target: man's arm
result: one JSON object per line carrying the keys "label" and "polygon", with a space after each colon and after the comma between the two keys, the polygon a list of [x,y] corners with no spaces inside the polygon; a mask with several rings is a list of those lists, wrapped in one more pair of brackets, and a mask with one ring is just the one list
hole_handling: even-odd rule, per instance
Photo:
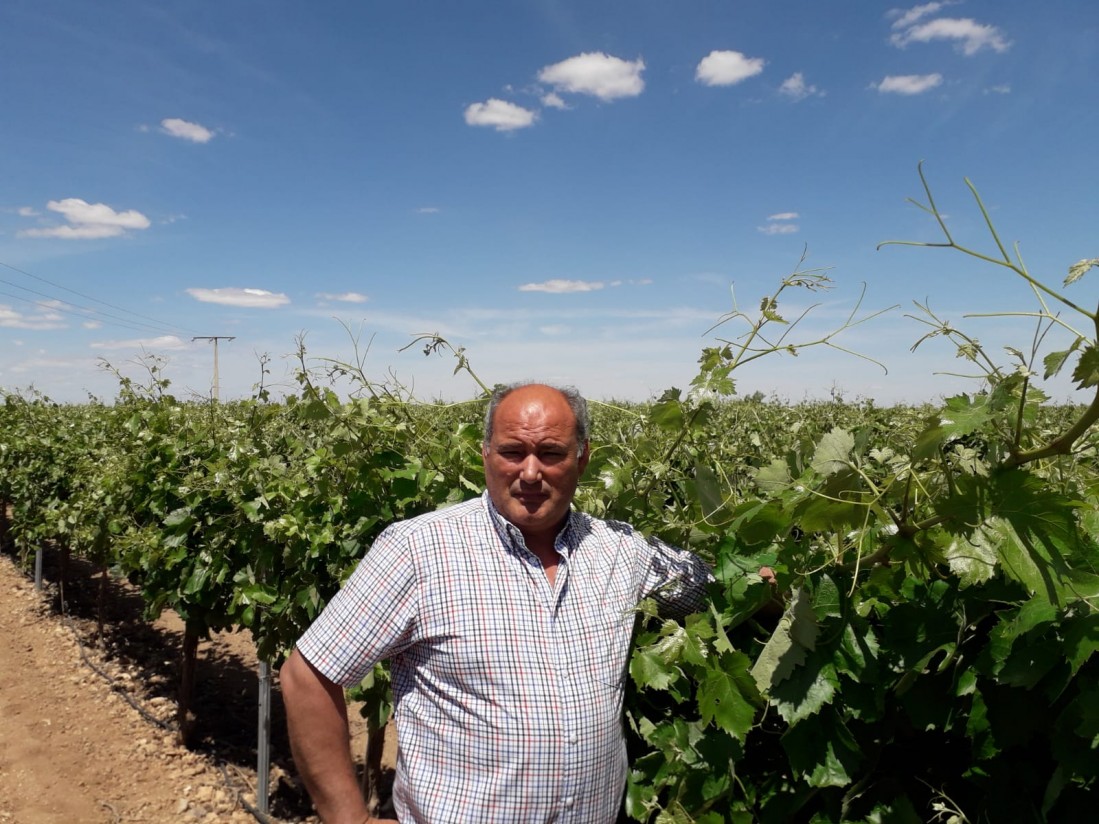
{"label": "man's arm", "polygon": [[343,689],[320,673],[295,649],[280,670],[280,684],[286,710],[291,747],[296,766],[323,821],[327,824],[365,824],[373,821],[360,791],[350,753],[349,727]]}
{"label": "man's arm", "polygon": [[[646,541],[648,552],[642,592],[645,597],[655,597],[663,617],[681,618],[704,607],[708,585],[714,580],[710,566],[691,551],[674,547],[656,538],[651,538]],[[771,586],[771,599],[760,607],[763,612],[771,612],[776,606],[781,614],[782,602],[778,594],[774,571],[769,566],[761,566],[758,571],[760,578]]]}

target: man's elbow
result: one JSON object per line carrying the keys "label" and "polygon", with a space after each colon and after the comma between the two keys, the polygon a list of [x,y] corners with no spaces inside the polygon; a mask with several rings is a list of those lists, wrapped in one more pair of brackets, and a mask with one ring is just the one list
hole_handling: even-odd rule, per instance
{"label": "man's elbow", "polygon": [[308,694],[315,691],[319,688],[326,692],[330,692],[333,684],[311,665],[295,647],[279,670],[279,682],[284,699],[288,702],[293,701],[296,697]]}

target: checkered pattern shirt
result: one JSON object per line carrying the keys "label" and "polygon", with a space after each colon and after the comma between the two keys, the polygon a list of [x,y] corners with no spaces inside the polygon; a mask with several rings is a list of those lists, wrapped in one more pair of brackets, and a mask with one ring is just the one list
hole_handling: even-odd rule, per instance
{"label": "checkered pattern shirt", "polygon": [[637,603],[651,595],[668,614],[685,614],[702,606],[710,569],[695,555],[641,535],[625,524],[600,520],[572,511],[555,544],[560,557],[553,587],[536,556],[527,549],[519,530],[501,517],[487,496],[390,526],[379,537],[351,577],[298,644],[299,652],[333,683],[356,685],[377,661],[391,659],[398,734],[398,760],[393,802],[402,823],[510,822],[514,824],[614,822],[620,807],[627,769],[621,714],[624,680]]}

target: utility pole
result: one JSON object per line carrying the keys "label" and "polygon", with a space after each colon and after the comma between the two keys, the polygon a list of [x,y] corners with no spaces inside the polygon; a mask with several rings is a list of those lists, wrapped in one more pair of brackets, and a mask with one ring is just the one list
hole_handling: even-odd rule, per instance
{"label": "utility pole", "polygon": [[219,400],[219,383],[218,360],[218,344],[219,340],[233,341],[236,336],[196,336],[192,338],[192,342],[199,340],[213,341],[214,358],[212,392],[215,403]]}

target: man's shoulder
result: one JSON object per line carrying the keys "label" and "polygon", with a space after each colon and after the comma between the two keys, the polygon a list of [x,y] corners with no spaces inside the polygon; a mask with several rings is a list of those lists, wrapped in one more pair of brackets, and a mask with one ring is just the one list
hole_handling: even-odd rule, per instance
{"label": "man's shoulder", "polygon": [[478,497],[399,521],[389,526],[386,531],[391,537],[407,537],[422,532],[440,529],[459,528],[463,523],[487,520],[487,512],[482,498]]}
{"label": "man's shoulder", "polygon": [[394,526],[415,530],[450,521],[455,521],[484,518],[487,513],[481,496],[453,504],[394,523]]}
{"label": "man's shoulder", "polygon": [[661,552],[679,552],[683,550],[655,535],[647,534],[630,523],[618,520],[601,518],[574,510],[572,514],[572,522],[571,526],[577,542],[591,541],[604,545],[613,543],[625,549]]}
{"label": "man's shoulder", "polygon": [[594,538],[605,540],[645,540],[644,536],[637,529],[627,522],[602,518],[573,509],[570,525],[579,539]]}

